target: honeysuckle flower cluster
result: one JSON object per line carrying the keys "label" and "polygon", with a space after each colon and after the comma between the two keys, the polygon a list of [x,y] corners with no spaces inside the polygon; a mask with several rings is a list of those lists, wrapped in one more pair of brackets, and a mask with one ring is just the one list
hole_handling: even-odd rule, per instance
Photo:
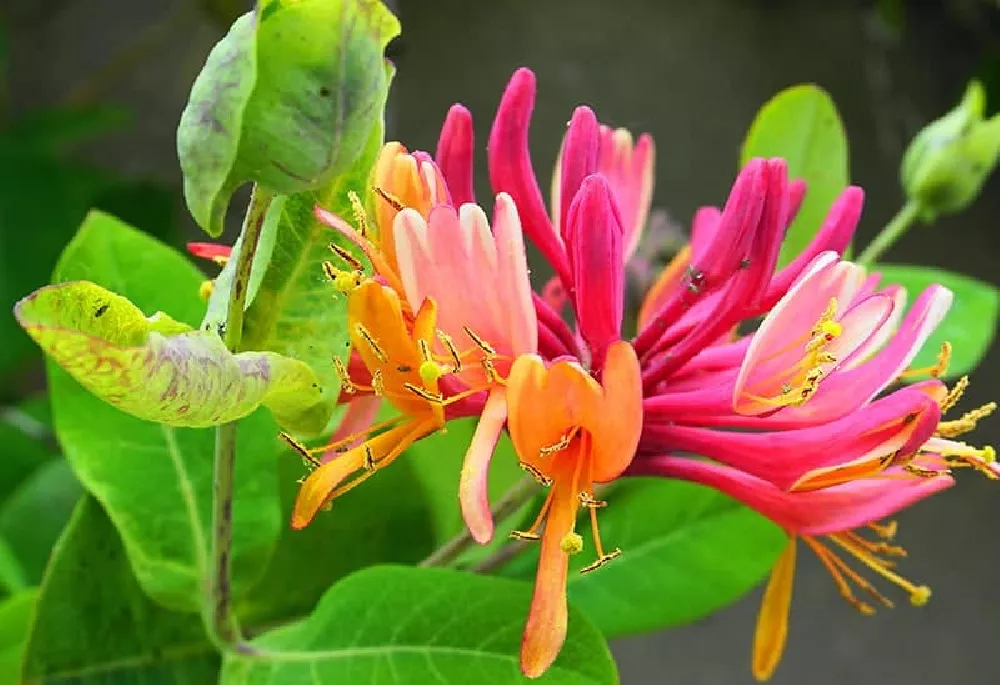
{"label": "honeysuckle flower cluster", "polygon": [[[330,281],[346,296],[353,355],[349,364],[338,364],[349,416],[330,443],[312,451],[289,439],[314,467],[303,483],[293,512],[292,527],[303,527],[332,500],[385,468],[410,445],[461,416],[479,416],[457,489],[465,522],[476,542],[487,543],[494,533],[485,483],[495,444],[506,426],[522,466],[549,492],[534,524],[514,536],[542,542],[536,584],[522,643],[521,666],[527,676],[542,675],[556,657],[567,633],[567,560],[585,546],[575,527],[582,509],[593,528],[592,572],[622,553],[599,537],[596,485],[626,474],[686,479],[734,496],[781,526],[790,539],[767,584],[754,641],[753,672],[762,681],[774,672],[784,647],[798,541],[816,553],[846,600],[866,614],[893,602],[861,572],[899,586],[915,605],[925,603],[931,592],[893,571],[895,525],[879,523],[911,504],[954,484],[952,470],[969,466],[994,479],[1000,475],[992,448],[978,448],[955,440],[996,408],[994,403],[946,420],[969,381],[963,378],[950,389],[937,379],[949,362],[946,344],[933,368],[908,368],[951,304],[951,293],[938,285],[919,293],[905,316],[906,292],[842,258],[862,212],[863,192],[851,186],[834,202],[810,245],[784,268],[777,268],[781,242],[807,191],[780,159],[753,159],[741,170],[723,208],[703,207],[694,216],[690,241],[656,279],[639,308],[635,338],[622,340],[626,265],[638,246],[651,207],[654,141],[600,124],[590,107],[578,107],[571,117],[553,175],[550,205],[547,209],[529,157],[528,135],[535,94],[535,75],[523,68],[514,74],[501,99],[487,146],[493,205],[492,221],[476,203],[472,182],[474,141],[471,114],[459,104],[448,112],[434,156],[388,142],[374,168],[374,223],[356,203],[354,225],[317,207],[317,217],[359,246],[374,271],[340,247],[325,268]],[[555,275],[535,293],[529,282],[524,235],[537,246]],[[382,424],[371,425],[379,400],[389,402],[399,413]],[[763,322],[749,335],[745,327],[762,316]]]}

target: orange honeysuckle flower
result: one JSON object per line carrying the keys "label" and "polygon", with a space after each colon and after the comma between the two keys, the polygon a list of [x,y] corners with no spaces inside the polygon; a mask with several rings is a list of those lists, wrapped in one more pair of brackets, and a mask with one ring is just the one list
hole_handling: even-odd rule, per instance
{"label": "orange honeysuckle flower", "polygon": [[[551,665],[565,639],[567,627],[566,588],[569,556],[582,550],[583,540],[575,530],[577,514],[581,506],[589,510],[597,560],[582,571],[594,570],[619,554],[619,550],[605,552],[598,533],[596,510],[606,504],[595,498],[594,484],[615,479],[628,465],[634,456],[642,424],[642,405],[639,363],[630,344],[618,340],[609,346],[600,384],[577,361],[559,360],[547,366],[540,356],[529,354],[516,358],[507,381],[509,434],[523,467],[552,490],[530,530],[513,534],[522,539],[541,539],[541,553],[534,593],[522,643],[521,668],[528,677],[538,677]],[[544,520],[544,533],[538,533]]]}
{"label": "orange honeysuckle flower", "polygon": [[[305,527],[322,507],[336,497],[352,489],[389,464],[414,442],[443,426],[445,402],[437,383],[447,369],[434,360],[429,350],[436,331],[436,305],[432,299],[425,300],[410,322],[395,291],[371,279],[365,279],[348,294],[348,319],[352,344],[371,373],[371,387],[354,385],[344,372],[347,391],[367,390],[391,403],[401,414],[365,431],[366,436],[377,430],[385,430],[321,465],[310,455],[336,448],[337,444],[326,445],[318,450],[307,450],[289,438],[284,436],[315,467],[302,484],[293,510],[292,527],[298,529]],[[359,436],[342,439],[341,444],[353,444]]]}

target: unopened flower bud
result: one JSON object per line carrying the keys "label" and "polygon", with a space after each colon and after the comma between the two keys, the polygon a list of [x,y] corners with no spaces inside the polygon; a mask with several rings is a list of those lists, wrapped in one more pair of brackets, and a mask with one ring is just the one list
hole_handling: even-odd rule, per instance
{"label": "unopened flower bud", "polygon": [[926,127],[912,141],[904,156],[901,168],[901,183],[910,200],[918,204],[923,218],[929,220],[941,214],[954,213],[963,209],[973,201],[1000,158],[1000,115],[984,120],[985,96],[983,87],[978,81],[971,81],[959,106]]}

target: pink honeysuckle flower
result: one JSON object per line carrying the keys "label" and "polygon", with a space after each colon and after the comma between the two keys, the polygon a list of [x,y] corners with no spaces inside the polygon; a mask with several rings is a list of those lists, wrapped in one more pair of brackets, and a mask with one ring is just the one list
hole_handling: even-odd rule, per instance
{"label": "pink honeysuckle flower", "polygon": [[[394,228],[402,284],[411,307],[415,309],[428,297],[438,302],[438,325],[443,343],[439,353],[448,354],[444,344],[454,350],[452,341],[471,337],[469,343],[485,341],[494,350],[491,364],[455,369],[452,377],[471,387],[489,387],[489,392],[463,466],[460,487],[460,499],[463,515],[473,537],[483,545],[492,538],[493,524],[487,497],[487,471],[495,446],[506,420],[506,388],[497,378],[507,378],[513,358],[538,351],[538,325],[533,303],[520,224],[514,202],[505,193],[496,197],[492,232],[485,214],[476,204],[463,204],[458,211],[446,205],[432,209],[426,221],[415,209],[403,209],[395,219]],[[456,355],[455,366],[462,364]]]}
{"label": "pink honeysuckle flower", "polygon": [[[855,588],[882,606],[891,608],[894,603],[855,569],[857,565],[896,585],[906,592],[912,604],[920,607],[930,598],[930,588],[913,583],[894,571],[892,557],[905,556],[905,550],[890,543],[896,532],[895,522],[885,525],[876,523],[923,499],[954,484],[953,478],[943,473],[929,477],[917,475],[900,467],[893,467],[876,477],[859,479],[822,489],[804,492],[787,492],[738,469],[684,457],[659,456],[643,460],[639,472],[643,474],[685,479],[717,489],[747,504],[782,527],[790,539],[774,567],[762,601],[754,638],[752,668],[755,677],[761,681],[769,679],[780,661],[786,642],[798,539],[812,549],[833,578],[841,595],[866,616],[875,612],[874,605],[855,595]],[[875,540],[864,537],[859,530],[867,528],[875,534]]]}

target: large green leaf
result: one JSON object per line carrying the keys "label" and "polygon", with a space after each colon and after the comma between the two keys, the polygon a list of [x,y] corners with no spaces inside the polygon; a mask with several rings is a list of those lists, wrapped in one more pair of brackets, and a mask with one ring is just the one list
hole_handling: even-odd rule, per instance
{"label": "large green leaf", "polygon": [[[222,685],[276,685],[297,682],[326,683],[377,683],[381,685],[424,685],[428,683],[473,683],[483,685],[529,682],[519,674],[519,645],[531,594],[530,584],[445,570],[404,567],[371,567],[333,585],[307,620],[264,635],[254,642],[275,655],[267,661],[256,661],[235,655],[227,658],[220,681]],[[551,670],[536,682],[552,684],[601,684],[618,682],[615,667],[603,637],[579,612],[571,609],[567,641]]]}
{"label": "large green leaf", "polygon": [[[295,531],[286,525],[264,577],[237,606],[237,611],[250,631],[254,626],[301,618],[309,613],[333,582],[354,571],[377,563],[413,563],[427,556],[433,545],[432,512],[427,506],[426,491],[414,475],[413,460],[405,456],[364,484],[336,500],[329,511],[321,513],[305,530]],[[297,480],[306,472],[299,455],[284,451],[279,457],[279,475],[282,492],[282,511],[285,521],[289,520],[298,485]]]}
{"label": "large green leaf", "polygon": [[[266,352],[230,353],[216,331],[194,330],[160,312],[148,317],[129,300],[89,281],[71,281],[41,288],[19,302],[14,309],[17,320],[50,357],[90,391],[113,406],[139,418],[184,427],[209,427],[244,417],[261,405],[267,406],[283,424],[293,427],[315,406],[319,398],[316,378],[308,366],[297,360]],[[130,229],[103,214],[93,214],[80,231],[105,232],[115,241],[115,232],[128,237]],[[67,253],[74,259],[81,259],[77,244],[71,243]]]}
{"label": "large green leaf", "polygon": [[9,683],[19,682],[29,629],[34,615],[38,592],[37,588],[29,588],[5,599],[0,605],[0,682]]}
{"label": "large green leaf", "polygon": [[15,492],[0,506],[0,535],[6,542],[22,568],[26,579],[33,585],[40,582],[52,550],[83,490],[66,460],[58,459],[47,462],[22,482]]}
{"label": "large green leaf", "polygon": [[[382,142],[382,122],[372,127],[367,146],[352,168],[320,189],[275,200],[268,215],[258,254],[264,246],[268,246],[267,268],[257,285],[252,278],[249,293],[253,295],[245,315],[243,345],[245,349],[268,350],[301,360],[309,365],[319,379],[321,399],[316,406],[321,409],[310,414],[311,425],[299,424],[301,434],[319,434],[327,427],[339,394],[340,380],[331,361],[332,356],[346,358],[349,335],[346,324],[346,298],[334,291],[322,269],[322,262],[333,257],[328,247],[331,241],[347,246],[345,240],[315,218],[314,207],[320,205],[341,216],[350,216],[349,191],[366,196],[371,170]],[[231,258],[217,280],[203,325],[212,328],[223,320],[236,260]],[[237,243],[232,254],[237,255],[241,246]]]}
{"label": "large green leaf", "polygon": [[37,612],[28,642],[23,674],[26,685],[123,685],[137,683],[187,683],[200,685],[214,682],[218,668],[218,658],[203,633],[199,616],[169,612],[147,599],[135,581],[116,530],[96,502],[89,497],[81,501],[55,551],[38,597]]}
{"label": "large green leaf", "polygon": [[178,130],[178,150],[185,181],[185,195],[190,211],[200,225],[214,237],[220,234],[227,203],[234,189],[250,180],[275,193],[292,194],[315,189],[350,168],[367,142],[373,122],[381,119],[390,78],[383,59],[384,46],[400,31],[397,19],[378,0],[261,0],[254,11],[237,19],[227,36],[214,48],[193,87]]}
{"label": "large green leaf", "polygon": [[816,234],[829,207],[849,182],[848,147],[844,128],[834,103],[827,92],[815,85],[805,84],[787,88],[768,101],[757,114],[747,134],[741,153],[741,167],[754,157],[781,157],[787,160],[789,177],[807,181],[807,193],[798,215],[788,231],[779,257],[779,266],[785,265],[797,256]]}
{"label": "large green leaf", "polygon": [[914,369],[934,366],[942,344],[946,341],[952,343],[952,356],[947,371],[941,377],[946,379],[958,377],[973,371],[988,350],[996,335],[998,315],[1000,308],[1000,291],[994,286],[971,277],[940,269],[919,266],[878,264],[871,270],[881,272],[883,284],[897,283],[904,286],[910,299],[914,299],[925,288],[933,284],[943,285],[954,293],[953,304],[944,319],[927,340],[911,365]]}
{"label": "large green leaf", "polygon": [[[606,548],[621,548],[622,555],[598,570],[585,574],[571,573],[592,562],[595,552],[586,519],[578,527],[585,540],[583,552],[571,558],[570,600],[590,617],[606,636],[615,637],[657,630],[697,620],[735,601],[765,577],[787,540],[781,529],[756,513],[712,489],[684,482],[642,478],[625,480],[606,496],[610,506],[599,511],[601,539]],[[503,570],[506,575],[533,577],[537,556],[537,552],[519,558]]]}
{"label": "large green leaf", "polygon": [[[152,597],[168,607],[197,611],[203,589],[211,513],[213,431],[175,428],[138,419],[120,411],[94,396],[54,364],[48,366],[55,428],[65,454],[83,486],[101,502],[119,532],[139,582]],[[153,239],[113,221],[90,221],[66,250],[56,269],[55,280],[87,278],[121,293],[148,311],[170,311],[182,322],[197,321],[204,306],[196,292],[201,276],[183,257]],[[261,409],[239,424],[234,516],[235,538],[233,543],[234,591],[238,595],[260,578],[276,542],[281,524],[274,460],[276,452],[275,425]]]}

